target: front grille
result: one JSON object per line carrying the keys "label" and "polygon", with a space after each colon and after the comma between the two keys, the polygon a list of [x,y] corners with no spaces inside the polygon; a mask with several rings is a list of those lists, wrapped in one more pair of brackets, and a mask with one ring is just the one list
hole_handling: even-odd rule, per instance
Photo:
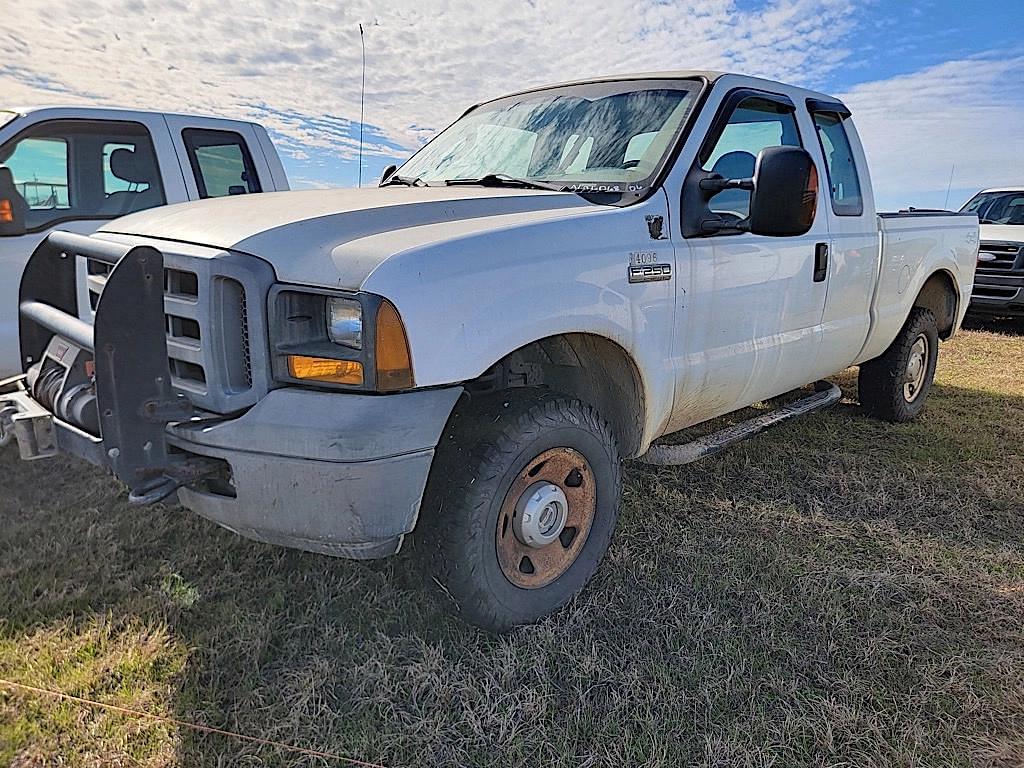
{"label": "front grille", "polygon": [[[264,302],[273,277],[271,268],[260,260],[235,254],[225,254],[218,258],[191,257],[164,252],[164,329],[172,384],[197,406],[216,413],[231,413],[253,405],[269,389]],[[84,259],[85,284],[91,316],[95,314],[102,290],[113,267],[97,260]]]}
{"label": "front grille", "polygon": [[1020,243],[981,241],[977,267],[978,272],[1002,273],[1024,269],[1024,263],[1022,263],[1022,253],[1024,246]]}

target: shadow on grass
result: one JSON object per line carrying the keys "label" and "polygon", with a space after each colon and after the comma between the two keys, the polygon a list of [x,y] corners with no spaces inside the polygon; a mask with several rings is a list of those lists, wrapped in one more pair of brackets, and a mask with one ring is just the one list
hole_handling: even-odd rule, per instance
{"label": "shadow on grass", "polygon": [[[1024,755],[1012,734],[1024,732],[1024,568],[1020,442],[1024,399],[937,385],[923,420],[901,427],[870,421],[849,404],[778,429],[699,464],[673,469],[628,464],[619,531],[604,565],[586,593],[548,622],[492,638],[446,617],[416,585],[424,579],[402,559],[378,569],[247,542],[177,507],[129,508],[115,484],[72,462],[21,465],[11,449],[0,453],[3,560],[0,564],[0,669],[4,676],[298,745],[393,765],[814,765],[843,758],[859,764],[1005,764]],[[284,751],[13,698],[0,698],[0,728],[17,741],[12,754],[58,751],[71,763],[131,758],[160,765],[322,765]]]}
{"label": "shadow on grass", "polygon": [[996,317],[985,315],[977,315],[967,314],[962,327],[966,330],[976,330],[996,333],[1004,335],[1019,336],[1024,335],[1024,317]]}

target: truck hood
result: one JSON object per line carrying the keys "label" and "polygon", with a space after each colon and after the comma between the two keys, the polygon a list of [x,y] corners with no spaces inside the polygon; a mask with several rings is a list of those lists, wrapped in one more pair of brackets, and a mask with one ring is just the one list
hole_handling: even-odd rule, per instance
{"label": "truck hood", "polygon": [[980,238],[984,241],[1003,241],[1024,243],[1024,225],[981,224],[980,229]]}
{"label": "truck hood", "polygon": [[546,191],[473,187],[389,187],[379,188],[296,191],[235,196],[160,207],[116,219],[102,228],[100,232],[175,241],[250,254],[270,262],[281,281],[341,288],[358,289],[369,274],[390,255],[446,239],[460,238],[478,232],[605,209],[573,194]]}

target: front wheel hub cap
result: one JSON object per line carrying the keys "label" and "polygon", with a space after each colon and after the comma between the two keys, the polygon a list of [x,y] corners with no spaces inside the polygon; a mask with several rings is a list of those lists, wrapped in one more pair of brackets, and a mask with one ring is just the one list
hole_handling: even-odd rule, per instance
{"label": "front wheel hub cap", "polygon": [[520,497],[516,505],[516,514],[513,520],[513,529],[516,537],[525,545],[537,549],[547,546],[556,540],[563,531],[568,514],[568,501],[566,495],[559,486],[547,481],[539,481],[528,487]]}
{"label": "front wheel hub cap", "polygon": [[583,549],[597,513],[597,487],[593,471],[584,454],[569,447],[556,447],[544,451],[523,465],[511,482],[500,507],[495,533],[496,554],[502,573],[512,585],[524,589],[540,589],[557,580],[569,570]]}

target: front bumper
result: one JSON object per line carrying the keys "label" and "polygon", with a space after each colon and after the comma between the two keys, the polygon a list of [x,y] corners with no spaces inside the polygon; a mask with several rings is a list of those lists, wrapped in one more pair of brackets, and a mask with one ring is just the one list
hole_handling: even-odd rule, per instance
{"label": "front bumper", "polygon": [[197,420],[167,426],[171,445],[190,454],[226,462],[230,469],[230,488],[195,486],[178,490],[180,502],[200,515],[252,539],[336,556],[364,559],[393,555],[416,523],[435,448],[462,388],[455,387],[383,396],[315,392],[292,389],[276,389],[243,416],[230,420]]}
{"label": "front bumper", "polygon": [[1016,274],[989,274],[978,272],[975,277],[975,282],[968,312],[974,314],[1013,316],[1024,316],[1024,275]]}
{"label": "front bumper", "polygon": [[[11,382],[0,388],[0,423],[17,437],[23,458],[38,459],[66,452],[108,469],[129,487],[131,501],[147,504],[177,492],[182,503],[199,514],[250,538],[339,556],[369,559],[395,553],[415,525],[435,448],[462,388],[456,387],[382,395],[368,395],[289,388],[266,390],[248,409],[225,416],[197,410],[171,382],[165,333],[163,253],[152,246],[123,245],[57,232],[41,244],[27,265],[20,298],[22,360],[35,383]],[[78,255],[112,264],[91,325],[78,319],[73,263]]]}
{"label": "front bumper", "polygon": [[[358,559],[380,558],[397,553],[404,535],[414,530],[437,443],[462,389],[455,387],[379,396],[278,389],[237,419],[199,418],[166,426],[169,445],[195,465],[208,458],[225,466],[224,481],[213,485],[204,478],[178,489],[179,502],[194,512],[248,538],[323,554]],[[63,452],[102,466],[109,466],[100,440],[55,417],[18,386],[0,394],[0,404],[25,459],[47,458]]]}

